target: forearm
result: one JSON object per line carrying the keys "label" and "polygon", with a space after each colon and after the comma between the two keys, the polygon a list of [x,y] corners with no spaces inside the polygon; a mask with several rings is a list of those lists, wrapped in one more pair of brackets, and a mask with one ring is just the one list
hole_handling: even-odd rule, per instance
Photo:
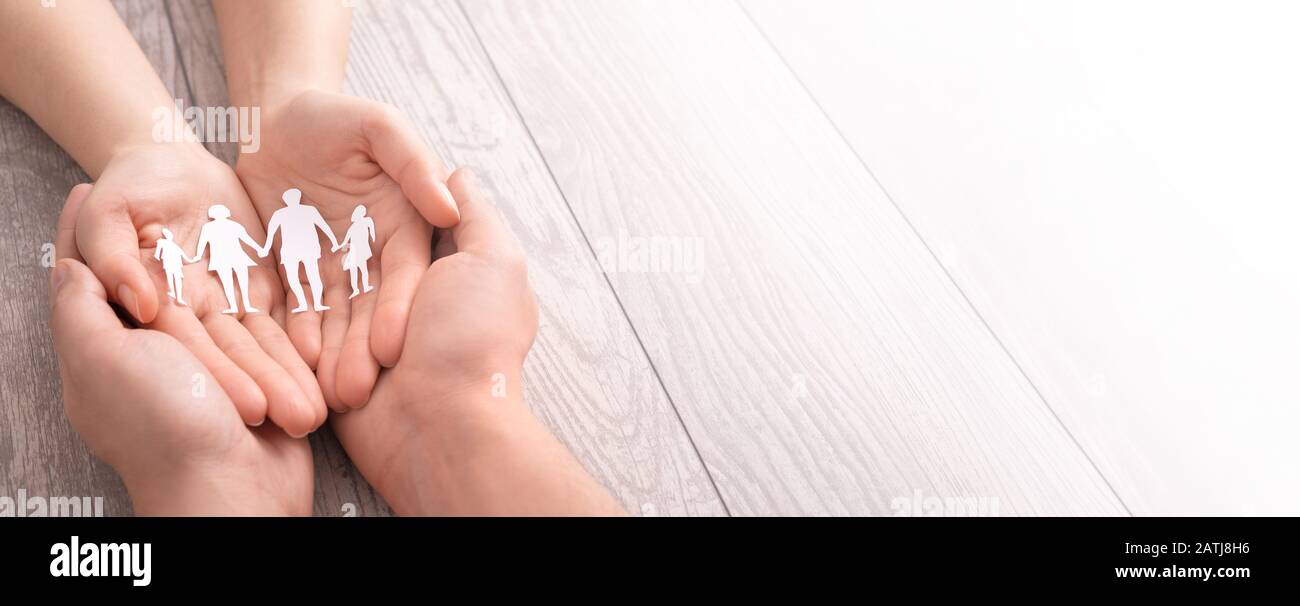
{"label": "forearm", "polygon": [[374,465],[370,476],[393,508],[401,515],[626,515],[619,505],[583,468],[562,444],[536,419],[518,397],[495,398],[487,393],[463,394],[441,402],[415,404],[422,412],[413,416],[407,434],[395,446],[388,461]]}
{"label": "forearm", "polygon": [[0,1],[0,64],[0,94],[23,110],[82,166],[92,179],[97,178],[111,157],[123,149],[152,142],[156,108],[173,108],[171,96],[108,0],[62,0],[48,9],[39,2]]}
{"label": "forearm", "polygon": [[311,0],[214,0],[213,7],[217,21],[225,60],[228,88],[232,103],[238,106],[254,106],[273,105],[303,89],[316,89],[341,93],[345,72],[351,24],[351,10],[342,2]]}

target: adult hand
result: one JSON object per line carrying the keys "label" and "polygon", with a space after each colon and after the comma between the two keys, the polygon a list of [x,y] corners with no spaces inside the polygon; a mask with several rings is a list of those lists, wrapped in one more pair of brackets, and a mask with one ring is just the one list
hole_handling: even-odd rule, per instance
{"label": "adult hand", "polygon": [[[156,330],[126,328],[109,305],[103,284],[80,260],[71,225],[75,212],[65,211],[56,245],[61,257],[51,275],[51,325],[63,380],[63,393],[68,419],[94,452],[119,472],[131,495],[137,515],[262,515],[311,514],[313,486],[311,452],[306,440],[291,438],[275,427],[248,428],[224,389],[202,362],[174,337]],[[71,193],[68,208],[74,209],[90,190],[81,185]]]}
{"label": "adult hand", "polygon": [[622,515],[621,508],[529,411],[522,398],[522,365],[537,331],[538,310],[528,282],[523,253],[490,203],[483,197],[466,171],[460,170],[448,182],[463,215],[458,225],[440,236],[433,263],[419,280],[400,363],[382,373],[369,406],[333,418],[333,427],[351,459],[398,513],[427,515],[556,514]]}
{"label": "adult hand", "polygon": [[60,224],[69,246],[75,246],[106,289],[110,299],[125,308],[138,323],[171,336],[184,345],[211,372],[246,425],[259,425],[268,417],[290,435],[302,436],[320,426],[327,413],[319,386],[276,319],[284,316],[282,291],[269,261],[251,269],[248,286],[250,301],[264,313],[222,314],[228,305],[220,281],[204,264],[183,267],[185,293],[191,307],[174,305],[164,295],[166,279],[162,264],[152,259],[153,246],[166,226],[184,250],[194,251],[209,205],[223,203],[255,239],[262,235],[261,222],[232,170],[197,144],[145,144],[121,150],[112,157],[93,187],[80,185],[69,198]]}
{"label": "adult hand", "polygon": [[[240,156],[235,170],[265,221],[284,205],[280,197],[289,188],[301,189],[304,203],[316,207],[340,242],[351,224],[351,215],[358,204],[364,204],[377,225],[374,257],[380,271],[371,273],[379,292],[349,300],[350,282],[335,248],[319,262],[328,312],[305,311],[287,317],[287,333],[303,359],[315,369],[326,403],[338,412],[366,404],[382,365],[391,367],[400,357],[415,289],[431,258],[432,226],[449,227],[460,219],[455,203],[443,182],[447,171],[395,109],[377,102],[318,90],[307,90],[264,106],[259,150]],[[305,276],[289,277],[301,281],[307,293]],[[291,309],[301,302],[289,301]]]}

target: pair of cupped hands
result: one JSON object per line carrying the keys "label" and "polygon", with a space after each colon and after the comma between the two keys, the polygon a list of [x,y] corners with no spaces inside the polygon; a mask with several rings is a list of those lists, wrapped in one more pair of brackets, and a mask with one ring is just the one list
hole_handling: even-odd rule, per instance
{"label": "pair of cupped hands", "polygon": [[[209,504],[212,511],[230,513],[263,504],[260,513],[310,513],[313,491],[311,449],[302,437],[320,427],[335,410],[335,430],[353,460],[382,461],[451,395],[477,389],[487,392],[501,376],[516,380],[536,330],[537,308],[528,285],[522,252],[467,170],[449,174],[398,111],[379,102],[311,89],[263,110],[260,149],[240,155],[234,170],[195,143],[159,143],[118,149],[96,182],[73,187],[59,221],[56,248],[59,259],[51,275],[51,324],[60,360],[68,418],[94,451],[120,472],[139,513],[167,510],[166,504],[234,479],[241,488],[216,492],[230,502]],[[188,308],[168,300],[163,266],[152,259],[153,247],[165,226],[186,250],[193,250],[210,204],[224,204],[257,242],[265,239],[265,219],[282,206],[281,192],[296,186],[338,234],[345,232],[356,204],[365,204],[376,225],[374,292],[348,301],[351,286],[339,263],[321,260],[326,312],[287,313],[297,304],[274,257],[262,259],[249,275],[249,296],[258,313],[222,314],[227,304],[220,281],[201,263],[184,267]],[[130,316],[129,324],[118,317],[110,301]]]}

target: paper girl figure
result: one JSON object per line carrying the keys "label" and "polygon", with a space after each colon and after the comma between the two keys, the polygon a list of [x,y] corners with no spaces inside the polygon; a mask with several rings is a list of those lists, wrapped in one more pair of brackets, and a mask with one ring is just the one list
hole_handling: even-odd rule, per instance
{"label": "paper girl figure", "polygon": [[181,305],[188,306],[187,302],[183,299],[182,288],[183,273],[182,268],[185,263],[194,263],[199,261],[199,257],[191,258],[186,256],[182,248],[173,238],[173,234],[168,228],[162,228],[162,237],[156,243],[154,258],[162,261],[166,275],[168,290],[168,296],[174,299]]}
{"label": "paper girl figure", "polygon": [[238,312],[236,305],[232,275],[237,279],[245,311],[250,313],[259,312],[249,302],[247,285],[248,281],[248,268],[257,264],[244,251],[241,242],[258,251],[260,247],[249,235],[242,225],[230,219],[231,214],[228,208],[220,204],[215,204],[209,208],[208,215],[212,220],[205,224],[200,232],[196,257],[202,257],[205,247],[210,247],[208,270],[217,272],[230,307],[222,313],[233,314]]}
{"label": "paper girl figure", "polygon": [[331,251],[336,251],[342,248],[347,248],[348,252],[343,258],[343,268],[350,272],[351,278],[352,292],[349,299],[356,297],[362,292],[358,290],[358,270],[361,276],[364,292],[369,293],[374,289],[370,284],[368,270],[368,261],[372,256],[370,242],[376,239],[375,225],[372,219],[365,216],[365,205],[358,205],[351,216],[352,224],[348,230],[342,242]]}

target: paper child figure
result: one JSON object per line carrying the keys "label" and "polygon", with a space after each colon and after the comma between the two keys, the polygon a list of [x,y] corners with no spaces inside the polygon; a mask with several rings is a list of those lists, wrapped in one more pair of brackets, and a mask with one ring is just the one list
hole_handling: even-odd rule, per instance
{"label": "paper child figure", "polygon": [[315,208],[301,203],[301,190],[295,188],[285,191],[282,198],[287,207],[276,211],[269,220],[267,242],[258,252],[263,258],[268,254],[277,231],[282,234],[279,252],[280,261],[285,267],[287,280],[298,302],[298,306],[291,310],[292,314],[307,311],[307,305],[299,278],[299,265],[303,266],[315,302],[314,311],[324,311],[331,308],[322,304],[323,287],[318,262],[322,254],[319,239],[316,233],[317,229],[325,233],[334,250],[338,248],[337,240],[326,222]]}
{"label": "paper child figure", "polygon": [[187,302],[183,299],[182,286],[183,275],[182,270],[184,263],[194,263],[199,261],[198,257],[191,258],[186,256],[182,248],[173,238],[173,234],[168,228],[162,228],[162,237],[156,243],[154,258],[162,261],[166,275],[168,290],[168,296],[174,299],[181,305],[188,306]]}
{"label": "paper child figure", "polygon": [[255,250],[259,250],[258,244],[253,240],[242,225],[230,219],[231,214],[228,208],[220,204],[209,206],[208,215],[212,220],[205,224],[200,232],[196,259],[203,256],[205,248],[210,247],[208,270],[217,272],[223,287],[229,307],[222,313],[233,314],[237,312],[232,274],[237,278],[245,311],[251,313],[259,312],[249,302],[247,285],[248,281],[248,268],[257,264],[243,250],[241,243],[246,244]]}
{"label": "paper child figure", "polygon": [[368,261],[372,256],[370,242],[376,239],[374,220],[365,216],[365,205],[358,205],[351,216],[352,223],[343,240],[332,252],[342,248],[349,249],[343,260],[343,268],[350,272],[352,291],[349,299],[356,297],[362,292],[358,290],[358,270],[361,276],[364,292],[368,293],[374,290],[369,281]]}

